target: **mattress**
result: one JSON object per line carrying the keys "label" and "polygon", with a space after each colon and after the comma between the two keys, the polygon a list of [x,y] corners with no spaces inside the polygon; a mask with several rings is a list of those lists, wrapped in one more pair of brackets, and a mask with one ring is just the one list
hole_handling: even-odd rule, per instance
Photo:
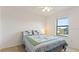
{"label": "mattress", "polygon": [[24,36],[24,40],[26,48],[27,51],[32,52],[42,52],[50,50],[55,48],[61,45],[67,44],[66,43],[66,41],[64,40],[65,39],[60,36],[56,36],[50,35],[51,36],[43,35],[34,35],[32,36]]}

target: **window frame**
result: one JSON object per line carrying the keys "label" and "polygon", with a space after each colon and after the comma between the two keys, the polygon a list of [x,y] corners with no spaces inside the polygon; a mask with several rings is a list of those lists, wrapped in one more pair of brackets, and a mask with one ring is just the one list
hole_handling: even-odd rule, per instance
{"label": "window frame", "polygon": [[[58,20],[60,20],[60,19],[61,18],[61,21],[64,17],[60,17],[59,19],[58,17],[56,21],[56,35],[61,36],[66,36],[66,38],[69,34],[69,25],[64,25],[58,26]],[[68,27],[68,34],[67,35],[63,34],[65,35],[60,35],[57,33],[58,29],[58,27]],[[68,17],[67,16],[67,18],[68,18]]]}

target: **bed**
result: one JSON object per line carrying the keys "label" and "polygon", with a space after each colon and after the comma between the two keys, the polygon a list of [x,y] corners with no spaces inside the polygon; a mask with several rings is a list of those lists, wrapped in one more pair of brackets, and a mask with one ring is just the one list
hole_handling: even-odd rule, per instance
{"label": "bed", "polygon": [[[66,51],[66,48],[67,44],[65,40],[63,40],[65,39],[60,36],[48,35],[41,35],[43,34],[39,35],[38,36],[35,32],[35,36],[33,30],[32,33],[31,33],[27,31],[26,31],[24,32],[23,33],[23,43],[25,46],[25,50],[28,52],[58,52],[62,50]],[[28,36],[27,33],[30,33]]]}

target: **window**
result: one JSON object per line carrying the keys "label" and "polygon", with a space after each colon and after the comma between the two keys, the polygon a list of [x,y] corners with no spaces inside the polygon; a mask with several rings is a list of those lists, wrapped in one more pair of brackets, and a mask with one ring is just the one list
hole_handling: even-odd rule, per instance
{"label": "window", "polygon": [[56,22],[56,33],[57,35],[68,36],[69,31],[68,33],[69,24],[68,21],[68,17],[60,17],[62,18],[58,18]]}

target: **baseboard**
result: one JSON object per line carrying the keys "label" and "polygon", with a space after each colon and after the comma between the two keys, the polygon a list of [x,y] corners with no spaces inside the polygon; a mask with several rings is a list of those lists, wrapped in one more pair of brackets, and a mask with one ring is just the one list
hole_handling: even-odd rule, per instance
{"label": "baseboard", "polygon": [[21,44],[19,45],[18,45],[6,48],[0,48],[0,52],[4,51],[8,49],[10,49],[16,47],[23,47],[23,45]]}
{"label": "baseboard", "polygon": [[69,48],[79,51],[79,49],[77,48],[69,47]]}

